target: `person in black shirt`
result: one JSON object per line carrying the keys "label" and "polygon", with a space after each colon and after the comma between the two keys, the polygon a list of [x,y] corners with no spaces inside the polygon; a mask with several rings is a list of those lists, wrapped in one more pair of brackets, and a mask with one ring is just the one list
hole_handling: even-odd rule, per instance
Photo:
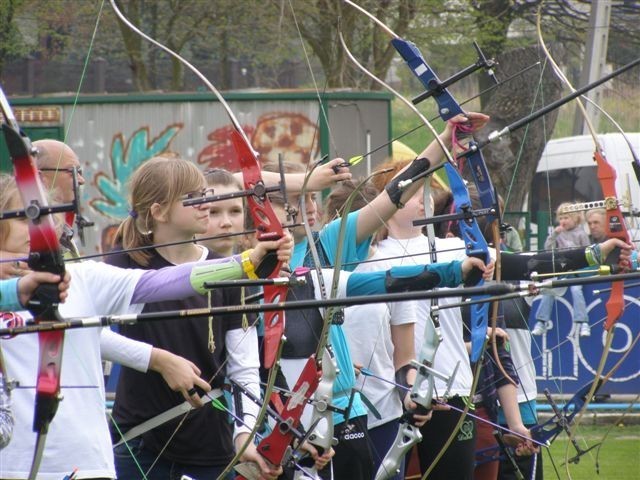
{"label": "person in black shirt", "polygon": [[[243,396],[241,401],[245,424],[229,423],[229,413],[205,405],[149,431],[115,449],[117,478],[178,479],[183,475],[195,478],[216,478],[233,456],[235,447],[244,444],[259,407]],[[116,240],[124,249],[146,245],[193,239],[194,235],[206,233],[209,220],[209,204],[192,207],[182,206],[183,199],[210,194],[204,176],[194,164],[180,158],[157,157],[148,161],[135,172],[131,181],[131,213],[119,229]],[[242,315],[234,316],[193,318],[121,327],[121,333],[129,337],[145,341],[185,357],[193,362],[213,388],[222,386],[227,375],[259,395],[257,332],[252,325],[242,328]],[[123,369],[119,379],[113,411],[112,434],[115,443],[129,429],[181,403],[182,399],[164,385],[158,376],[139,373],[129,369]],[[111,257],[108,263],[129,268],[156,269],[171,265],[219,257],[202,246],[192,242],[168,247],[152,248]],[[226,288],[210,291],[207,295],[195,296],[183,301],[146,304],[143,311],[148,312],[225,305],[237,305],[241,303],[239,288]],[[280,469],[267,464],[250,443],[241,460],[259,463],[264,478],[273,479],[280,473]]]}

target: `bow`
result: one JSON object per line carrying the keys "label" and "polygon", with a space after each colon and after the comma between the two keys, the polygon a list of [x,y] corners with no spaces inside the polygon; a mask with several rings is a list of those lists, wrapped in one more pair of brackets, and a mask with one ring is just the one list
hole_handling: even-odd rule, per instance
{"label": "bow", "polygon": [[[415,45],[399,36],[368,12],[348,0],[344,1],[371,18],[392,37],[391,43],[405,61],[407,65],[427,89],[425,93],[413,100],[414,104],[432,95],[438,104],[440,117],[446,121],[459,114],[465,113],[449,92],[446,87],[469,73],[481,68],[491,69],[493,62],[486,59],[477,45],[479,61],[463,73],[441,82],[428,65]],[[467,255],[482,258],[486,264],[492,261],[488,245],[473,215],[470,197],[464,181],[457,170],[446,164],[448,177],[453,184],[452,188],[457,213],[463,215],[464,221],[460,223],[461,235],[464,241]],[[499,233],[500,217],[497,197],[489,176],[485,162],[475,140],[471,136],[462,155],[467,161],[479,193],[481,205],[486,209],[492,228],[496,250],[497,261],[499,266]],[[472,333],[472,344],[471,361],[478,362],[484,350],[488,320],[488,304],[482,303],[471,306]],[[423,349],[429,355],[423,359],[432,362],[439,342],[437,316],[432,314],[425,330],[425,343]],[[494,303],[492,314],[492,345],[497,363],[504,376],[512,381],[500,363],[495,338],[498,304]],[[446,446],[430,467],[433,468],[446,449]],[[475,279],[470,279],[470,283],[483,282],[477,275]],[[477,369],[474,383],[473,392],[478,378],[479,366]],[[431,234],[429,222],[424,222],[428,225],[426,233]],[[496,272],[496,278],[500,279],[499,267]],[[466,412],[460,418],[460,426],[467,412]],[[451,441],[457,429],[447,443]],[[431,385],[434,380],[431,374]],[[415,385],[419,384],[417,379]]]}
{"label": "bow", "polygon": [[[558,436],[565,431],[571,444],[576,449],[576,455],[567,461],[571,463],[578,463],[581,456],[598,447],[600,443],[595,444],[584,450],[570,430],[574,418],[587,402],[587,396],[594,383],[597,383],[596,388],[600,387],[602,381],[594,381],[583,386],[561,407],[554,401],[549,390],[545,389],[544,393],[547,400],[552,409],[553,415],[543,423],[536,425],[530,429],[531,437],[535,444],[549,447]],[[535,474],[536,469],[534,465],[526,478],[522,472],[515,460],[514,453],[511,447],[504,442],[502,432],[495,430],[494,435],[499,444],[494,447],[490,447],[476,452],[476,465],[505,459],[509,461],[517,478],[521,479],[532,478]]]}
{"label": "bow", "polygon": [[557,436],[564,431],[577,452],[576,456],[568,460],[571,463],[577,463],[580,457],[597,446],[597,444],[583,450],[579,445],[572,432],[571,426],[574,418],[584,409],[589,400],[589,392],[600,388],[602,384],[602,379],[588,383],[581,388],[560,408],[553,399],[548,389],[544,393],[553,411],[553,416],[543,423],[535,426],[531,430],[532,438],[538,442],[550,445]]}
{"label": "bow", "polygon": [[[442,82],[426,62],[418,48],[410,42],[396,36],[391,42],[414,74],[427,90],[412,101],[416,103],[432,96],[438,105],[438,111],[442,120],[446,121],[459,114],[466,114],[447,87],[464,76],[482,68],[486,69],[491,77],[495,80],[492,70],[494,62],[486,59],[478,45],[474,41],[474,46],[478,54],[478,61],[460,73]],[[501,280],[500,256],[500,212],[498,198],[490,178],[483,155],[472,135],[464,133],[464,127],[461,131],[465,137],[465,151],[458,156],[466,161],[477,189],[482,211],[491,227],[496,256],[496,281]],[[469,192],[461,176],[461,172],[449,165],[445,165],[454,201],[455,210],[460,217],[459,225],[461,238],[465,241],[466,255],[483,259],[487,264],[491,259],[488,244],[475,218],[479,212],[474,212]],[[471,362],[479,362],[484,352],[488,320],[489,303],[474,303],[470,306],[471,312]],[[516,383],[505,370],[498,353],[496,331],[499,302],[493,302],[491,316],[491,346],[493,353],[493,361],[505,378],[515,385]],[[474,393],[481,366],[477,364],[472,392]],[[451,436],[432,465],[431,470],[452,440]],[[465,407],[465,412],[459,420],[460,425],[468,411]]]}
{"label": "bow", "polygon": [[[333,400],[334,383],[337,377],[337,363],[332,349],[328,342],[329,329],[334,313],[334,309],[328,309],[324,311],[323,328],[318,341],[318,346],[316,350],[316,361],[317,367],[321,374],[314,396],[313,409],[308,440],[322,454],[330,449],[334,443],[334,425],[333,412],[329,407]],[[306,199],[308,187],[308,182],[314,170],[319,166],[321,160],[315,163],[307,174],[300,193],[300,211],[306,235],[316,274],[319,289],[322,300],[328,300],[327,292],[319,254],[316,245],[316,241],[309,225],[306,204]],[[330,295],[334,299],[336,292],[332,287]],[[340,262],[340,256],[335,260]],[[338,275],[339,271],[333,274]]]}
{"label": "bow", "polygon": [[[24,206],[29,225],[30,252],[28,262],[29,268],[36,271],[46,271],[63,276],[65,272],[64,263],[53,216],[40,211],[48,207],[48,201],[39,177],[34,158],[35,152],[28,137],[21,132],[12,110],[1,87],[0,90],[0,107],[4,116],[2,128],[13,164],[16,181]],[[60,399],[61,368],[64,338],[64,331],[38,332],[39,356],[33,429],[37,434],[36,447],[28,479],[35,479],[43,454],[49,425],[55,415]],[[37,324],[60,320],[58,309],[58,285],[43,285],[38,288],[28,306]]]}
{"label": "bow", "polygon": [[[307,362],[303,375],[309,375],[311,360],[315,361],[319,380],[312,403],[313,409],[310,427],[306,439],[318,449],[321,454],[329,450],[335,441],[333,437],[333,412],[338,410],[330,405],[333,398],[334,384],[337,375],[335,359],[329,343],[330,334],[339,338],[343,335],[340,326],[343,320],[342,299],[337,299],[339,287],[339,276],[343,262],[342,247],[345,241],[348,219],[348,214],[354,201],[372,176],[384,172],[375,172],[358,184],[343,204],[337,240],[337,248],[333,260],[333,275],[331,285],[330,296],[327,296],[324,276],[321,267],[331,260],[323,256],[323,263],[316,247],[316,239],[308,227],[304,202],[307,184],[310,174],[307,174],[301,193],[301,209],[306,232],[309,239],[309,246],[316,271],[318,286],[322,298],[319,302],[325,306],[323,327],[320,333],[315,353]],[[279,458],[288,451],[283,448],[288,445],[281,441],[279,445],[281,453],[273,454],[274,447],[271,443],[265,451]],[[342,413],[348,418],[351,401]],[[300,388],[296,385],[291,395],[295,396]],[[282,430],[280,421],[277,430]],[[292,428],[297,425],[289,423]],[[333,334],[331,329],[337,329]],[[282,411],[288,410],[286,406]]]}
{"label": "bow", "polygon": [[[414,44],[400,37],[365,10],[349,1],[345,0],[349,4],[366,14],[386,31],[392,38],[391,43],[405,61],[407,65],[428,91],[413,100],[414,104],[430,96],[434,97],[438,104],[440,117],[446,121],[459,114],[465,113],[445,87],[458,79],[441,82],[425,61],[420,52]],[[489,221],[495,225],[499,225],[499,213],[497,197],[486,168],[486,164],[476,143],[472,141],[467,146],[464,156],[468,162],[481,199],[482,206],[491,209]],[[485,341],[488,318],[488,305],[483,305],[472,310],[472,351],[471,358],[473,362],[478,360]],[[471,232],[467,229],[463,235],[468,255],[484,259],[487,264],[490,260],[489,249],[483,236],[474,236],[466,235]],[[481,60],[470,70],[481,68],[489,68],[494,64],[485,59],[480,49],[476,46]],[[453,169],[447,169],[448,176],[459,174]],[[464,183],[460,184],[466,189]]]}
{"label": "bow", "polygon": [[[329,299],[337,299],[339,288],[339,278],[343,263],[343,247],[346,241],[348,218],[354,202],[361,193],[362,188],[367,185],[374,176],[388,172],[386,170],[381,170],[372,173],[359,182],[347,198],[341,208],[340,219],[337,241],[337,246],[333,261],[333,275]],[[324,450],[328,450],[333,442],[333,424],[332,413],[325,408],[326,403],[314,404],[314,421],[323,421],[327,426],[321,443],[311,438],[312,443]],[[326,308],[325,313],[325,323],[320,339],[321,343],[327,339],[330,328],[342,329],[341,325],[344,321],[344,312],[342,307],[338,308]],[[356,392],[352,389],[350,400],[344,412],[345,418],[349,418],[351,405]],[[335,365],[329,371],[332,384],[335,379]],[[319,409],[316,405],[321,405],[323,409]],[[323,275],[320,270],[318,275]]]}
{"label": "bow", "polygon": [[[440,342],[438,319],[437,314],[431,316],[425,327],[424,343],[419,356],[417,375],[411,395],[412,400],[428,411],[431,407],[433,397],[436,372],[431,368]],[[378,479],[387,478],[393,474],[403,455],[415,444],[421,440],[421,435],[417,435],[415,426],[401,425],[393,446],[384,458],[376,477]],[[438,142],[450,164],[454,164],[452,156],[430,123],[416,108],[411,102],[390,86],[370,72],[356,60],[347,47],[341,33],[340,38],[343,48],[352,62],[368,76],[391,92],[418,116],[423,123],[432,133]],[[397,50],[400,43],[408,44],[383,23],[368,11],[348,0],[343,1],[361,12],[372,20],[393,38],[392,43]],[[438,459],[431,463],[434,467]],[[430,237],[430,242],[433,247],[433,239]],[[452,377],[449,377],[448,382],[452,382]],[[428,204],[425,200],[425,209]],[[432,257],[435,253],[432,248]],[[464,414],[460,422],[464,419]],[[450,441],[454,438],[453,434]],[[427,471],[424,478],[428,475]]]}
{"label": "bow", "polygon": [[[249,211],[255,225],[258,240],[273,240],[281,238],[284,234],[283,228],[266,195],[266,188],[262,179],[258,156],[226,100],[211,82],[193,65],[175,52],[148,36],[129,21],[117,7],[115,0],[110,0],[111,6],[118,17],[126,26],[146,40],[164,51],[183,64],[199,78],[216,97],[224,109],[232,124],[233,128],[231,139],[242,169],[244,188],[253,192],[248,198]],[[268,383],[264,395],[265,400],[270,397],[277,375],[277,360],[280,356],[284,330],[284,312],[274,311],[265,315],[264,361],[266,366],[271,368]],[[226,475],[244,452],[255,434],[266,414],[268,403],[265,401],[260,410],[253,429],[244,445],[238,449],[234,457],[220,477]],[[266,285],[264,289],[264,303],[275,303],[284,302],[287,291],[287,285]],[[258,268],[264,273],[269,272],[269,278],[277,277],[282,266],[273,251],[265,259]]]}
{"label": "bow", "polygon": [[[626,227],[624,217],[620,208],[615,183],[617,176],[614,168],[607,160],[593,125],[581,100],[577,97],[576,102],[594,142],[594,160],[597,166],[597,175],[604,197],[604,206],[606,213],[605,229],[607,238],[618,238],[630,244],[631,239]],[[604,327],[607,332],[605,342],[605,346],[596,370],[595,378],[585,395],[584,404],[579,408],[576,420],[571,428],[566,428],[568,436],[578,453],[577,459],[583,454],[574,440],[574,436],[583,415],[592,398],[602,383],[602,375],[612,344],[616,323],[622,315],[624,310],[624,281],[612,282],[610,295],[606,302],[606,319]],[[537,14],[537,33],[540,44],[556,75],[568,86],[572,93],[576,93],[576,90],[552,57],[543,39],[541,27],[541,6]],[[568,455],[568,444],[565,453],[565,462],[567,473],[571,478],[568,466],[570,462]],[[634,172],[638,173],[637,165],[634,161]],[[632,149],[633,159],[637,159]]]}
{"label": "bow", "polygon": [[[486,59],[478,45],[474,41],[474,46],[478,53],[478,61],[460,73],[444,81],[440,80],[424,59],[417,47],[409,41],[396,37],[390,41],[403,58],[407,65],[427,90],[413,100],[417,103],[432,96],[438,105],[438,111],[442,120],[447,121],[457,115],[466,113],[446,88],[462,77],[482,68],[486,69],[493,78],[492,68],[495,62]],[[500,213],[498,199],[487,169],[485,161],[476,141],[469,134],[467,139],[464,152],[460,156],[467,162],[479,195],[480,203],[491,226],[496,253],[496,280],[500,281],[500,260],[499,239]],[[454,181],[457,185],[452,190],[457,213],[466,213],[464,221],[460,223],[461,235],[465,242],[467,256],[473,256],[483,259],[487,264],[491,259],[488,245],[473,216],[468,215],[473,211],[467,188],[458,171],[448,167],[447,174],[450,182]],[[488,303],[471,308],[472,329],[471,334],[472,342],[471,361],[476,362],[480,357],[486,337],[488,321]],[[498,303],[494,303],[492,309],[492,344],[497,364],[505,377],[515,384],[501,365],[497,352],[495,333],[498,309]]]}

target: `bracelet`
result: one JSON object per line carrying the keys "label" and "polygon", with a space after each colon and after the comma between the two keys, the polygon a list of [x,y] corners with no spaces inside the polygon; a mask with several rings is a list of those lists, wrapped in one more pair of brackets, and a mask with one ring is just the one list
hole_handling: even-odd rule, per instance
{"label": "bracelet", "polygon": [[592,266],[596,264],[595,260],[593,256],[593,251],[591,246],[587,246],[586,248],[585,246],[585,256],[588,266]]}
{"label": "bracelet", "polygon": [[599,244],[594,244],[585,248],[585,257],[589,266],[600,265],[602,264],[601,249]]}
{"label": "bracelet", "polygon": [[249,279],[259,279],[255,272],[255,268],[250,258],[250,254],[253,252],[253,248],[249,250],[244,250],[241,254],[242,269]]}

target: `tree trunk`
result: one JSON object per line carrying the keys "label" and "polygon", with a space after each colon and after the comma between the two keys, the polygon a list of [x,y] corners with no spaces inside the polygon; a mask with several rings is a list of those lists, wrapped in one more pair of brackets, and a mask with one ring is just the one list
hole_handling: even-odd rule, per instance
{"label": "tree trunk", "polygon": [[15,0],[0,0],[0,26],[0,78],[2,78],[2,74],[5,62],[10,52],[10,43],[14,38],[14,27],[13,22],[16,4]]}
{"label": "tree trunk", "polygon": [[[483,151],[490,174],[496,189],[506,201],[505,210],[520,211],[531,185],[540,158],[547,142],[551,137],[558,115],[557,109],[512,133],[495,143],[488,145]],[[479,140],[484,140],[490,131],[499,130],[519,119],[560,98],[562,93],[562,82],[547,68],[540,79],[540,69],[533,69],[494,90],[483,112],[491,116],[490,124],[478,135]],[[538,61],[544,55],[536,45],[509,51],[497,57],[503,78],[513,74]]]}
{"label": "tree trunk", "polygon": [[[152,87],[150,82],[142,49],[142,37],[135,33],[126,25],[120,21],[118,23],[130,62],[130,67],[134,83],[139,91],[149,91]],[[140,25],[140,4],[139,0],[135,0],[128,2],[129,10],[125,10],[121,1],[115,0],[119,10],[125,14],[128,20],[137,26]]]}
{"label": "tree trunk", "polygon": [[[358,61],[379,78],[384,79],[395,55],[395,50],[389,42],[389,35],[362,13],[338,0],[322,0],[306,15],[298,17],[300,33],[318,59],[325,74],[327,88],[357,87],[378,90],[382,88],[379,84],[360,73],[351,63],[339,43],[338,27],[342,33],[349,48]],[[418,9],[416,0],[402,0],[392,1],[387,0],[369,4],[370,11],[397,34],[401,36],[406,34],[412,21],[415,17]],[[328,48],[327,45],[336,45],[336,48]],[[371,38],[367,38],[368,34],[362,32],[370,32]]]}
{"label": "tree trunk", "polygon": [[[479,2],[477,9],[482,26],[481,30],[482,34],[482,39],[480,47],[487,58],[492,58],[504,51],[506,41],[509,28],[513,20],[513,10],[510,0],[491,0],[483,2]],[[478,79],[480,91],[484,91],[492,85],[493,81],[488,75],[480,75]],[[490,98],[490,94],[485,94],[480,97],[481,107],[484,111],[486,105]]]}

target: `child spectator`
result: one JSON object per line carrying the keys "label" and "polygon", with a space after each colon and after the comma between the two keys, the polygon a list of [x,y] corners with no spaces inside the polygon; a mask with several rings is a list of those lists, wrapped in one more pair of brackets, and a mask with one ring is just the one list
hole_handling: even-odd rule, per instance
{"label": "child spectator", "polygon": [[[556,250],[589,245],[590,241],[587,234],[582,226],[583,218],[582,213],[571,211],[572,203],[563,203],[557,208],[556,219],[559,224],[550,234],[545,243],[545,249]],[[576,325],[575,332],[581,337],[590,336],[590,327],[588,323],[586,304],[581,285],[570,286],[573,309],[573,321]],[[551,314],[554,304],[554,296],[549,294],[543,294],[536,315],[536,323],[532,331],[532,335],[541,335],[554,327],[551,318]]]}

